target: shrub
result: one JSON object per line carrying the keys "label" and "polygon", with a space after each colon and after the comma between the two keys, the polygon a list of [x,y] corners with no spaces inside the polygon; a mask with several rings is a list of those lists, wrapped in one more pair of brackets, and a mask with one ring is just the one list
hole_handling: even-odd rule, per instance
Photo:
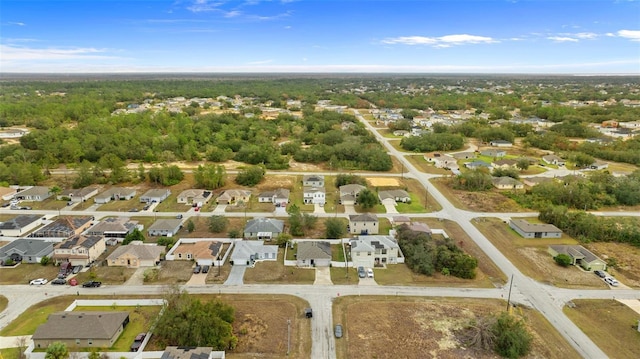
{"label": "shrub", "polygon": [[569,255],[562,253],[560,254],[558,254],[554,259],[557,264],[563,267],[567,267],[572,264],[572,259]]}
{"label": "shrub", "polygon": [[532,337],[526,328],[523,321],[505,312],[503,312],[497,319],[492,328],[495,337],[494,350],[501,356],[514,359],[524,356],[529,352],[531,347]]}

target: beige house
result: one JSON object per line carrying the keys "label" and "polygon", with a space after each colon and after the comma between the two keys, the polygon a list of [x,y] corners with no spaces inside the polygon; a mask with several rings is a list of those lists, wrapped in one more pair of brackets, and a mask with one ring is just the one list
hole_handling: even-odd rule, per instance
{"label": "beige house", "polygon": [[394,264],[398,263],[399,251],[399,247],[396,241],[390,236],[374,235],[372,236],[359,236],[355,239],[351,240],[350,244],[351,252],[351,257],[354,267],[367,267],[382,266],[386,264]]}
{"label": "beige house", "polygon": [[210,200],[212,196],[212,192],[210,191],[199,189],[189,189],[180,193],[177,198],[177,203],[185,204],[189,205],[204,204]]}
{"label": "beige house", "polygon": [[161,255],[165,252],[165,248],[162,246],[144,244],[138,241],[134,241],[128,245],[123,245],[117,248],[107,258],[107,266],[122,266],[131,268],[146,267],[151,267],[156,265],[160,260]]}
{"label": "beige house", "polygon": [[325,241],[303,241],[297,243],[297,249],[296,258],[298,267],[329,267],[332,257],[330,243]]}
{"label": "beige house", "polygon": [[349,233],[354,234],[379,234],[379,221],[376,215],[372,214],[364,213],[366,214],[349,215]]}
{"label": "beige house", "polygon": [[98,187],[86,187],[79,189],[68,189],[61,192],[57,197],[58,200],[62,200],[68,197],[70,201],[76,203],[87,201],[90,198],[98,194]]}
{"label": "beige house", "polygon": [[525,185],[521,182],[513,178],[506,176],[502,176],[504,177],[493,177],[492,182],[493,186],[499,189],[523,189]]}
{"label": "beige house", "polygon": [[216,204],[238,204],[239,202],[246,203],[250,200],[251,195],[251,191],[238,189],[230,189],[221,193],[216,200]]}
{"label": "beige house", "polygon": [[80,265],[85,266],[94,261],[106,250],[106,246],[104,238],[100,236],[94,236],[74,235],[55,245],[52,258],[55,262],[57,264],[64,262],[70,262],[73,266]]}
{"label": "beige house", "polygon": [[198,241],[189,243],[181,242],[172,252],[174,260],[193,260],[200,265],[214,265],[215,261],[222,255],[223,243],[218,241],[206,240],[208,241]]}
{"label": "beige house", "polygon": [[49,315],[46,323],[39,326],[36,330],[32,337],[35,349],[46,349],[51,343],[60,342],[66,344],[67,348],[108,348],[112,347],[129,322],[129,313],[120,311],[89,311],[83,312],[80,311],[76,312],[58,312]]}

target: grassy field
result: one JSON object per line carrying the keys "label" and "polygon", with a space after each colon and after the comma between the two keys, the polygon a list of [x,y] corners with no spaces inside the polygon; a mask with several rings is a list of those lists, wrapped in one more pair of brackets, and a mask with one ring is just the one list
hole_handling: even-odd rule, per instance
{"label": "grassy field", "polygon": [[7,308],[8,304],[8,299],[5,297],[0,295],[0,313],[4,311]]}
{"label": "grassy field", "polygon": [[443,178],[431,179],[431,183],[457,208],[479,212],[529,212],[530,210],[522,207],[513,200],[502,194],[499,190],[495,189],[479,192],[474,192],[458,190],[454,189],[447,183],[448,179]]}
{"label": "grassy field", "polygon": [[27,284],[32,280],[38,278],[44,278],[50,281],[56,278],[58,273],[59,268],[52,265],[43,266],[39,264],[32,264],[22,263],[12,268],[7,268],[7,267],[0,269],[0,284]]}
{"label": "grassy field", "polygon": [[636,326],[638,322],[638,314],[627,306],[614,300],[572,300],[576,307],[572,308],[565,306],[563,310],[566,315],[603,351],[611,358],[640,358],[640,332],[638,332]]}
{"label": "grassy field", "polygon": [[165,261],[161,262],[160,269],[150,269],[151,271],[156,270],[155,275],[151,274],[149,276],[149,280],[144,283],[147,284],[184,284],[192,277],[192,268],[195,264],[191,261],[176,260],[174,261]]}
{"label": "grassy field", "polygon": [[74,296],[67,296],[63,297],[57,297],[43,301],[31,307],[12,322],[0,331],[0,336],[8,336],[29,335],[33,334],[38,326],[46,322],[49,315],[54,312],[62,311],[72,303],[78,297]]}
{"label": "grassy field", "polygon": [[100,281],[104,284],[120,285],[126,282],[136,270],[135,268],[116,267],[101,266],[97,267],[93,267],[89,270],[85,272],[81,272],[76,275],[76,279],[78,280],[78,283],[82,283],[86,281],[91,280],[92,270],[95,274],[95,280]]}
{"label": "grassy field", "polygon": [[351,268],[331,267],[330,270],[331,279],[334,285],[339,285],[358,284],[359,280],[356,268]]}
{"label": "grassy field", "polygon": [[280,248],[278,252],[278,257],[277,261],[261,261],[257,263],[254,268],[247,268],[244,277],[244,283],[248,284],[265,283],[298,284],[312,284],[315,280],[315,270],[304,269],[295,267],[285,267],[283,263],[284,253],[284,249]]}
{"label": "grassy field", "polygon": [[[472,319],[497,313],[504,309],[504,301],[479,299],[446,298],[382,297],[351,296],[338,298],[334,301],[333,312],[334,323],[343,324],[344,337],[336,340],[336,351],[338,359],[381,358],[493,358],[498,357],[491,351],[477,351],[463,347],[457,336],[457,332]],[[534,358],[564,359],[581,357],[575,351],[547,321],[537,311],[522,308],[514,314],[523,318],[534,339],[531,352],[527,357]]]}
{"label": "grassy field", "polygon": [[440,168],[434,167],[436,166],[426,160],[425,160],[423,155],[409,155],[404,157],[410,161],[413,166],[420,171],[425,173],[447,175],[451,175],[451,171]]}

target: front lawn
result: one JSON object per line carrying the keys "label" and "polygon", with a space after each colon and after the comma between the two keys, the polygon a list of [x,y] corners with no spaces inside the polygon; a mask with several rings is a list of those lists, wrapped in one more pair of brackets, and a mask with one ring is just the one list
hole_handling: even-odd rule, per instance
{"label": "front lawn", "polygon": [[285,267],[283,262],[284,254],[284,249],[279,247],[277,261],[258,261],[253,268],[247,268],[244,277],[244,283],[249,284],[267,283],[296,284],[313,284],[315,280],[315,270],[311,269],[306,269],[289,266]]}

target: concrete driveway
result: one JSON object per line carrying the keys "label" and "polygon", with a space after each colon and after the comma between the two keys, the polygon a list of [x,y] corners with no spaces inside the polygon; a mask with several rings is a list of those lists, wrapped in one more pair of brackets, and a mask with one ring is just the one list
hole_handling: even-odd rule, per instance
{"label": "concrete driveway", "polygon": [[198,286],[205,285],[206,281],[207,273],[198,273],[196,274],[194,273],[186,284],[188,286]]}
{"label": "concrete driveway", "polygon": [[221,205],[217,205],[213,211],[213,213],[225,213],[227,205],[219,204]]}
{"label": "concrete driveway", "polygon": [[318,204],[314,204],[314,212],[312,213],[318,214],[322,214],[326,213],[323,205]]}
{"label": "concrete driveway", "polygon": [[356,214],[355,206],[353,205],[344,205],[345,213],[346,214]]}
{"label": "concrete driveway", "polygon": [[331,278],[330,272],[330,268],[328,267],[316,267],[315,270],[316,274],[315,278],[314,285],[331,285],[333,284]]}
{"label": "concrete driveway", "polygon": [[247,267],[245,266],[237,265],[232,266],[232,267],[227,280],[225,281],[224,285],[243,285],[243,279],[245,271]]}
{"label": "concrete driveway", "polygon": [[125,285],[130,286],[143,285],[144,283],[144,271],[148,268],[138,268],[132,275],[124,284]]}
{"label": "concrete driveway", "polygon": [[399,213],[396,208],[395,205],[391,204],[384,204],[384,206],[386,210],[387,214],[388,213],[396,214]]}

